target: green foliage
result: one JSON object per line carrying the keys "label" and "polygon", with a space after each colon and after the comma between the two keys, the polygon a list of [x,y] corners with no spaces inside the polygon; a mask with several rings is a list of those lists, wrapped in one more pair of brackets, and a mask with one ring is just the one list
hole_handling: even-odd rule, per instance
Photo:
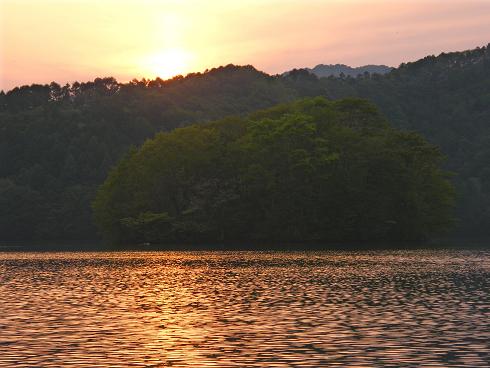
{"label": "green foliage", "polygon": [[487,173],[490,162],[490,99],[490,47],[482,47],[473,50],[429,56],[416,62],[404,64],[385,75],[371,74],[362,75],[355,78],[328,78],[312,79],[305,76],[290,78],[286,78],[286,84],[302,95],[323,95],[335,99],[355,96],[373,101],[395,127],[406,130],[419,132],[432,143],[438,145],[448,158],[444,167],[456,174],[452,179],[457,191],[457,204],[456,215],[458,219],[455,235],[467,238],[488,238],[490,233],[490,182]]}
{"label": "green foliage", "polygon": [[452,187],[439,167],[442,157],[438,150],[427,143],[417,134],[400,132],[391,128],[372,105],[364,101],[352,99],[332,102],[322,98],[313,98],[257,112],[244,119],[234,118],[175,130],[169,133],[161,133],[122,160],[99,190],[93,205],[97,224],[109,240],[120,243],[143,242],[220,241],[331,241],[416,240],[425,238],[448,227],[451,223]]}
{"label": "green foliage", "polygon": [[133,238],[137,237],[142,239],[147,242],[152,242],[164,238],[169,237],[171,232],[171,217],[166,213],[155,213],[145,212],[140,214],[135,218],[132,217],[120,219],[122,230],[128,232],[129,237]]}
{"label": "green foliage", "polygon": [[[73,240],[96,239],[96,231],[92,224],[90,204],[98,185],[103,182],[112,166],[116,164],[132,145],[140,145],[159,131],[167,131],[199,121],[206,121],[234,114],[242,114],[295,98],[295,92],[285,87],[278,79],[259,72],[252,67],[229,66],[166,81],[160,79],[135,81],[125,84],[119,83],[112,78],[98,78],[91,82],[61,86],[57,84],[25,86],[0,94],[0,178],[12,182],[19,192],[25,191],[23,202],[32,199],[31,203],[12,212],[6,207],[0,207],[0,240]],[[9,201],[12,197],[6,192],[0,200]],[[22,224],[10,226],[20,220]]]}
{"label": "green foliage", "polygon": [[[103,182],[111,168],[121,159],[131,146],[140,146],[155,134],[198,123],[204,123],[231,115],[243,117],[252,112],[303,97],[323,95],[332,100],[356,97],[372,101],[395,128],[421,133],[431,144],[436,144],[447,158],[444,168],[456,174],[451,179],[456,188],[457,236],[489,238],[490,234],[490,177],[488,169],[490,161],[490,53],[488,46],[469,51],[431,56],[413,63],[404,64],[384,75],[366,73],[355,78],[345,76],[318,78],[306,70],[296,70],[282,76],[269,76],[249,66],[239,67],[231,65],[168,80],[155,79],[119,83],[112,78],[98,78],[91,82],[61,86],[57,84],[23,86],[0,94],[0,179],[17,189],[1,191],[0,203],[15,203],[13,193],[18,193],[25,205],[12,210],[10,206],[0,206],[0,240],[79,240],[96,238],[96,230],[93,225],[90,205],[97,187]],[[343,110],[343,123],[362,122],[356,114],[367,120],[372,106],[368,103],[353,109],[350,101],[339,102],[338,110]],[[307,161],[309,151],[303,152],[300,144],[290,160],[300,161],[298,171],[315,164]],[[274,119],[289,108],[285,105],[267,113],[261,112],[250,120]],[[240,124],[223,124],[221,135],[242,134]],[[203,185],[202,192],[209,191],[214,187],[212,182]],[[322,110],[314,106],[305,114],[316,119],[313,109]],[[294,120],[293,113],[290,122],[301,121],[301,130],[308,121]],[[373,130],[371,123],[363,125]]]}

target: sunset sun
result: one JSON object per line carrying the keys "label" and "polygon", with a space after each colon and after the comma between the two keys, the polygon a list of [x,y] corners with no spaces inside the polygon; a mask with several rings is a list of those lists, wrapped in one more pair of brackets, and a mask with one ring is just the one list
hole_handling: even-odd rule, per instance
{"label": "sunset sun", "polygon": [[157,53],[150,55],[146,58],[144,60],[142,64],[142,70],[145,74],[156,77],[167,79],[180,74],[185,74],[189,72],[193,56],[191,52],[180,48],[173,48],[171,49],[167,49]]}

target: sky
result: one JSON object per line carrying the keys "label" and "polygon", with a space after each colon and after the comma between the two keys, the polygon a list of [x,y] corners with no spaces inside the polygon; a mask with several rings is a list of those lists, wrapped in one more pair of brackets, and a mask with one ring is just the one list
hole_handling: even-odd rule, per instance
{"label": "sky", "polygon": [[137,78],[168,78],[174,75],[195,72],[231,63],[242,65],[251,64],[260,70],[273,74],[300,67],[312,67],[320,63],[327,64],[343,63],[353,66],[369,64],[383,64],[397,67],[401,62],[413,61],[428,55],[474,48],[490,43],[490,0],[216,0],[0,0],[0,89],[7,90],[20,85],[35,83],[86,81],[98,77],[113,76],[122,82]]}

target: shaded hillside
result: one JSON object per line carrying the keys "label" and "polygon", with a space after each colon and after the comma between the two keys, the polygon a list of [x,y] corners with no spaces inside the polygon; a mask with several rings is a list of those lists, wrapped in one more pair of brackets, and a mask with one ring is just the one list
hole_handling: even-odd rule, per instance
{"label": "shaded hillside", "polygon": [[353,79],[338,79],[326,78],[320,80],[321,89],[329,98],[339,98],[349,96],[356,96],[369,99],[377,105],[394,125],[401,128],[420,132],[432,142],[439,145],[448,158],[446,167],[455,173],[454,181],[457,187],[458,197],[458,216],[460,220],[458,231],[461,236],[490,237],[490,49],[485,47],[468,51],[430,56],[416,62],[404,64],[383,77],[377,75],[363,76]]}
{"label": "shaded hillside", "polygon": [[413,63],[404,64],[385,75],[364,74],[357,77],[319,78],[307,70],[293,70],[286,76],[269,76],[250,67],[229,66],[166,81],[156,79],[121,84],[110,78],[64,86],[55,84],[24,86],[0,95],[0,240],[15,239],[79,239],[95,237],[89,205],[98,184],[103,182],[109,169],[121,158],[131,145],[139,145],[159,131],[167,131],[197,122],[204,122],[230,115],[241,115],[300,97],[322,95],[330,98],[361,97],[373,101],[395,127],[420,132],[431,142],[439,145],[448,158],[446,168],[454,172],[458,198],[458,234],[467,237],[490,237],[490,221],[490,50],[485,47],[469,51],[431,56]]}
{"label": "shaded hillside", "polygon": [[241,114],[294,99],[297,95],[277,79],[257,71],[252,66],[238,67],[230,65],[199,74],[194,74],[165,81],[160,79],[135,81],[123,85],[111,78],[97,79],[93,82],[61,86],[57,84],[24,86],[0,95],[0,230],[0,240],[18,240],[43,239],[78,240],[97,237],[91,219],[90,203],[95,193],[95,189],[105,178],[108,171],[123,155],[131,145],[139,145],[159,131],[166,131],[198,121],[206,121],[232,114]]}

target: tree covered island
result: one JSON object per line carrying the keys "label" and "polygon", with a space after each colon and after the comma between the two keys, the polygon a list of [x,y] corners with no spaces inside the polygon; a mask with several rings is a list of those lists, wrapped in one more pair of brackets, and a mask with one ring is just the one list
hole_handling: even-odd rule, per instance
{"label": "tree covered island", "polygon": [[393,129],[372,104],[362,99],[347,99],[332,101],[317,96],[253,113],[246,117],[233,117],[160,133],[137,149],[131,150],[111,172],[99,190],[93,203],[95,222],[107,239],[114,243],[229,242],[257,241],[288,242],[406,241],[423,239],[446,229],[452,223],[453,190],[446,172],[440,168],[443,157],[437,148],[415,133]]}
{"label": "tree covered island", "polygon": [[91,208],[98,186],[104,182],[110,169],[121,159],[131,146],[139,147],[156,134],[198,123],[205,124],[231,115],[245,117],[255,111],[307,97],[323,96],[332,100],[355,97],[372,101],[395,129],[418,132],[432,144],[438,146],[447,159],[441,167],[453,173],[450,179],[455,188],[454,225],[447,235],[449,239],[460,241],[487,240],[490,236],[490,107],[490,47],[479,47],[472,50],[429,56],[415,62],[406,63],[384,74],[366,73],[352,77],[344,75],[319,78],[308,69],[293,70],[281,75],[269,75],[249,66],[229,65],[170,79],[138,80],[122,83],[112,78],[97,78],[93,81],[61,85],[57,84],[20,86],[0,95],[0,241],[58,243],[99,242]]}

